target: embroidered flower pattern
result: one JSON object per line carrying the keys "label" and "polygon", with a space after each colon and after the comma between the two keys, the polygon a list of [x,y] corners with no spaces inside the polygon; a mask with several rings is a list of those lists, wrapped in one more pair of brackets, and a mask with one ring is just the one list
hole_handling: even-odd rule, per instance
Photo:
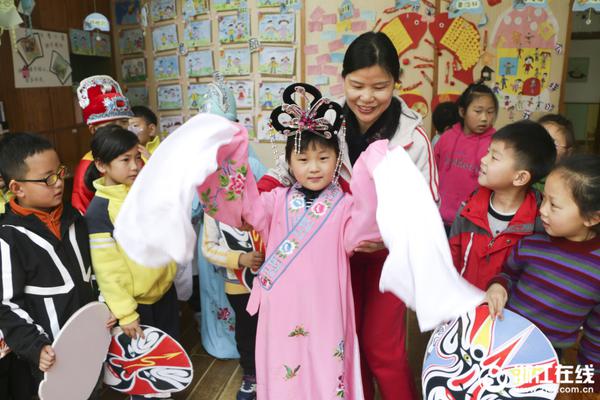
{"label": "embroidered flower pattern", "polygon": [[244,188],[247,172],[246,164],[233,170],[233,166],[236,162],[233,160],[226,160],[227,164],[222,167],[222,171],[226,173],[219,175],[219,182],[221,188],[225,189],[225,199],[228,201],[232,201],[238,199],[242,193]]}
{"label": "embroidered flower pattern", "polygon": [[280,258],[284,259],[289,255],[295,251],[299,244],[295,239],[290,239],[292,240],[285,240],[278,248],[276,253]]}
{"label": "embroidered flower pattern", "polygon": [[336,397],[343,398],[345,397],[345,387],[343,379],[343,375],[340,375],[338,378],[338,383],[336,391]]}
{"label": "embroidered flower pattern", "polygon": [[312,217],[319,217],[321,216],[327,211],[331,204],[329,201],[319,201],[312,205],[308,212],[308,215]]}
{"label": "embroidered flower pattern", "polygon": [[261,284],[263,287],[268,288],[272,285],[272,283],[271,279],[267,276],[263,274],[259,274],[259,280]]}
{"label": "embroidered flower pattern", "polygon": [[220,321],[226,325],[226,329],[231,332],[235,331],[235,316],[228,307],[220,307],[216,302],[212,301],[212,311],[215,315],[218,321]]}
{"label": "embroidered flower pattern", "polygon": [[302,325],[298,325],[289,333],[288,337],[307,336],[309,336],[309,332],[305,330],[303,326]]}
{"label": "embroidered flower pattern", "polygon": [[201,201],[204,212],[211,216],[214,216],[218,210],[218,208],[216,200],[216,196],[211,196],[211,189],[209,188],[200,194]]}
{"label": "embroidered flower pattern", "polygon": [[343,360],[344,358],[344,340],[341,340],[338,344],[335,350],[333,355],[334,357],[340,359],[338,360]]}
{"label": "embroidered flower pattern", "polygon": [[299,365],[292,369],[292,368],[286,365],[284,365],[286,372],[284,380],[289,380],[297,376],[299,370],[301,366],[302,365]]}
{"label": "embroidered flower pattern", "polygon": [[217,312],[217,318],[220,320],[226,320],[230,317],[231,313],[227,307],[221,307],[223,308],[219,308]]}
{"label": "embroidered flower pattern", "polygon": [[289,211],[294,212],[298,211],[299,210],[304,209],[305,205],[305,201],[303,197],[297,196],[295,196],[290,200],[289,205]]}

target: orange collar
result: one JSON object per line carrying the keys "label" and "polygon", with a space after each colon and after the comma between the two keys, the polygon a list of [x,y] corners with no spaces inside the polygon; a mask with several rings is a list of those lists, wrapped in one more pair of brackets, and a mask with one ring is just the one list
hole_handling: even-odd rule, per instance
{"label": "orange collar", "polygon": [[63,209],[63,205],[62,203],[50,212],[46,212],[35,209],[22,207],[16,202],[15,198],[10,198],[10,207],[13,212],[18,215],[23,216],[27,216],[32,214],[39,218],[49,229],[58,239],[61,239],[60,228],[60,222],[62,215]]}

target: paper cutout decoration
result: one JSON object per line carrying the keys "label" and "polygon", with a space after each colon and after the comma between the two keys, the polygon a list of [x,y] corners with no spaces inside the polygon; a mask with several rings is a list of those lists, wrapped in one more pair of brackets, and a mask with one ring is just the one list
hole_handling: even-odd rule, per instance
{"label": "paper cutout decoration", "polygon": [[119,31],[119,38],[118,42],[119,48],[119,53],[123,55],[139,53],[144,51],[144,37],[142,29],[128,29]]}
{"label": "paper cutout decoration", "polygon": [[262,13],[259,16],[259,35],[258,39],[262,42],[280,42],[293,43],[295,36],[295,15],[291,13],[278,14]]}
{"label": "paper cutout decoration", "polygon": [[214,68],[212,52],[209,50],[201,50],[199,51],[189,52],[186,57],[186,69],[188,77],[194,77],[211,76],[214,71]]}
{"label": "paper cutout decoration", "polygon": [[164,138],[174,131],[183,124],[183,117],[179,115],[177,116],[160,116],[159,121],[159,130],[161,138]]}
{"label": "paper cutout decoration", "polygon": [[433,333],[427,347],[422,373],[423,398],[432,399],[467,398],[471,399],[520,398],[524,396],[531,400],[554,399],[558,393],[559,387],[557,376],[559,361],[551,344],[544,334],[533,323],[505,308],[503,320],[491,320],[487,304],[481,306],[451,322],[438,327]]}
{"label": "paper cutout decoration", "polygon": [[282,97],[283,93],[287,86],[289,86],[289,82],[261,82],[259,86],[259,104],[262,109],[272,109],[277,107],[282,104]]}
{"label": "paper cutout decoration", "polygon": [[236,43],[243,43],[248,41],[249,37],[249,31],[250,21],[248,13],[244,12],[237,15],[218,16],[219,26],[219,42],[223,44]]}
{"label": "paper cutout decoration", "polygon": [[546,8],[548,7],[547,0],[513,0],[513,8],[516,10],[521,10],[527,7],[531,7]]}
{"label": "paper cutout decoration", "polygon": [[[9,0],[9,1],[0,2],[0,39],[5,29],[9,30],[12,41],[12,45],[15,46],[15,34],[14,29],[20,25],[23,21],[16,8],[13,1]],[[31,19],[28,20],[31,22]]]}
{"label": "paper cutout decoration", "polygon": [[201,109],[206,101],[205,95],[209,93],[209,85],[206,83],[202,84],[192,84],[188,86],[188,107],[191,109]]}
{"label": "paper cutout decoration", "polygon": [[600,12],[600,1],[598,0],[575,0],[573,4],[572,11],[580,12],[582,11],[593,10],[596,12]]}
{"label": "paper cutout decoration", "polygon": [[209,9],[207,0],[183,0],[183,11],[184,19],[187,20],[194,16],[207,13]]}
{"label": "paper cutout decoration", "polygon": [[[92,392],[100,375],[105,357],[111,340],[111,336],[106,324],[110,317],[110,311],[104,303],[93,302],[84,306],[73,314],[56,335],[52,347],[55,353],[57,362],[44,374],[44,378],[39,387],[38,392],[41,399],[48,400],[70,400],[87,399]],[[65,382],[69,382],[68,390],[65,390]]]}
{"label": "paper cutout decoration", "polygon": [[81,30],[75,29],[69,29],[69,36],[71,49],[71,53],[79,55],[93,55],[93,50],[91,36],[89,32]]}
{"label": "paper cutout decoration", "polygon": [[144,82],[147,78],[145,57],[138,57],[140,58],[123,59],[121,67],[121,74],[123,81],[127,83],[138,82]]}
{"label": "paper cutout decoration", "polygon": [[181,86],[177,84],[178,85],[168,85],[158,86],[157,91],[157,101],[159,110],[169,110],[178,109],[182,108],[182,97]]}
{"label": "paper cutout decoration", "polygon": [[248,48],[240,48],[238,49],[226,49],[221,52],[221,56],[219,62],[219,69],[223,75],[246,75],[250,73],[250,67],[251,63],[250,52]]}
{"label": "paper cutout decoration", "polygon": [[412,93],[404,93],[399,96],[407,103],[408,107],[417,112],[424,118],[428,115],[429,111],[429,107],[426,99],[422,96],[418,94]]}
{"label": "paper cutout decoration", "polygon": [[216,11],[236,11],[242,9],[247,9],[247,0],[213,0],[212,3],[214,6]]}
{"label": "paper cutout decoration", "polygon": [[387,22],[382,26],[381,31],[389,37],[395,46],[399,56],[400,56],[408,50],[417,48],[422,38],[427,30],[427,23],[424,22],[421,15],[417,13],[409,12],[400,15]]}
{"label": "paper cutout decoration", "polygon": [[480,35],[476,26],[472,23],[461,17],[451,20],[447,13],[441,13],[435,17],[434,21],[429,28],[436,42],[440,48],[448,50],[455,58],[459,62],[462,69],[468,70],[475,66],[479,59],[481,54],[480,45]]}
{"label": "paper cutout decoration", "polygon": [[256,130],[254,124],[254,117],[252,113],[248,112],[238,112],[238,119],[241,124],[246,128],[248,135],[249,140],[253,141],[257,141]]}
{"label": "paper cutout decoration", "polygon": [[449,18],[453,19],[459,17],[464,14],[475,14],[479,15],[484,13],[483,5],[481,0],[452,0],[452,1],[448,8]]}
{"label": "paper cutout decoration", "polygon": [[445,92],[447,93],[440,93],[433,98],[431,102],[431,110],[435,110],[438,105],[443,102],[456,102],[460,96],[461,93],[451,93]]}
{"label": "paper cutout decoration", "polygon": [[176,17],[176,9],[175,0],[151,0],[151,17],[153,22],[165,20],[172,19]]}
{"label": "paper cutout decoration", "polygon": [[225,83],[231,90],[235,98],[236,102],[236,106],[238,109],[243,108],[252,108],[254,104],[254,100],[253,89],[254,85],[252,80],[235,80],[233,81],[225,81]]}
{"label": "paper cutout decoration", "polygon": [[171,56],[156,57],[154,60],[154,73],[156,80],[162,80],[177,79],[179,76],[179,57],[176,55],[169,55]]}
{"label": "paper cutout decoration", "polygon": [[170,25],[165,25],[155,28],[152,33],[153,43],[153,47],[154,51],[161,51],[173,49],[178,49],[178,42],[177,29],[175,24],[168,24]]}
{"label": "paper cutout decoration", "polygon": [[259,55],[259,71],[261,74],[272,75],[293,75],[295,62],[295,50],[291,47],[264,47]]}
{"label": "paper cutout decoration", "polygon": [[149,98],[148,89],[144,86],[139,87],[133,86],[128,86],[125,96],[129,99],[130,106],[134,106],[139,105],[148,106],[149,102]]}
{"label": "paper cutout decoration", "polygon": [[339,7],[338,8],[338,13],[340,21],[343,21],[348,20],[353,18],[354,14],[354,6],[351,1],[352,0],[343,0]]}
{"label": "paper cutout decoration", "polygon": [[159,329],[143,325],[144,338],[131,339],[122,332],[120,328],[115,328],[109,349],[105,366],[104,382],[120,392],[132,395],[149,395],[170,394],[184,390],[191,383],[193,376],[193,367],[187,354],[181,345],[169,335]]}
{"label": "paper cutout decoration", "polygon": [[184,42],[187,47],[192,48],[190,47],[206,46],[210,45],[211,41],[211,24],[210,20],[200,20],[198,21],[193,21],[186,24],[184,28]]}
{"label": "paper cutout decoration", "polygon": [[99,13],[90,13],[84,20],[83,29],[86,31],[99,30],[105,32],[110,32],[110,24],[107,18],[103,15]]}
{"label": "paper cutout decoration", "polygon": [[496,47],[515,48],[537,48],[542,49],[553,48],[556,43],[556,34],[559,28],[557,21],[550,9],[527,7],[520,10],[511,9],[500,15],[492,32],[492,46]]}
{"label": "paper cutout decoration", "polygon": [[123,25],[138,24],[138,17],[140,10],[140,0],[115,0],[115,14],[116,24]]}
{"label": "paper cutout decoration", "polygon": [[398,10],[402,9],[410,5],[413,11],[417,11],[420,7],[420,0],[395,0],[395,8]]}

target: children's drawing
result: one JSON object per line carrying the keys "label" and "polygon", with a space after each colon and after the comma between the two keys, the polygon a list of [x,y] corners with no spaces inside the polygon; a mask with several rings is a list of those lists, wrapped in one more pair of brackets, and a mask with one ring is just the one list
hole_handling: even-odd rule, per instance
{"label": "children's drawing", "polygon": [[51,54],[51,58],[49,71],[56,75],[62,85],[68,80],[71,75],[72,70],[69,61],[63,57],[60,53],[55,50],[53,50]]}
{"label": "children's drawing", "polygon": [[176,9],[175,0],[151,0],[151,17],[154,22],[175,18],[176,16]]}
{"label": "children's drawing", "polygon": [[235,80],[231,81],[226,81],[226,83],[232,91],[236,100],[236,104],[237,108],[252,108],[254,103],[253,88],[253,81],[249,80]]}
{"label": "children's drawing", "polygon": [[115,9],[116,23],[119,25],[138,24],[138,17],[140,10],[140,0],[115,0]]}
{"label": "children's drawing", "polygon": [[121,75],[124,82],[128,83],[137,82],[141,82],[145,81],[147,77],[146,66],[145,58],[141,57],[134,58],[126,59],[122,60],[121,71]]}
{"label": "children's drawing", "polygon": [[259,104],[261,108],[266,109],[272,109],[282,104],[282,96],[285,89],[289,84],[289,82],[261,82],[259,86]]}
{"label": "children's drawing", "polygon": [[204,105],[205,99],[205,95],[208,94],[209,87],[208,84],[192,84],[188,86],[188,107],[191,109],[200,109]]}
{"label": "children's drawing", "polygon": [[224,44],[233,43],[243,43],[249,41],[249,31],[250,21],[248,13],[244,12],[236,15],[219,16],[219,41]]}
{"label": "children's drawing", "polygon": [[291,47],[264,47],[259,55],[259,71],[261,74],[276,75],[293,75],[295,62],[295,50]]}
{"label": "children's drawing", "polygon": [[201,50],[199,51],[189,52],[186,56],[186,69],[188,77],[196,77],[209,76],[213,74],[214,68],[213,59],[211,50]]}
{"label": "children's drawing", "polygon": [[149,103],[149,98],[148,91],[147,87],[143,86],[137,87],[133,86],[129,86],[125,95],[129,100],[130,106],[135,106],[140,105],[147,106]]}
{"label": "children's drawing", "polygon": [[165,25],[154,29],[152,33],[153,41],[153,47],[155,51],[161,51],[165,50],[176,49],[178,45],[177,29],[175,24],[171,24],[169,25]]}
{"label": "children's drawing", "polygon": [[184,0],[183,5],[183,11],[184,19],[187,20],[192,17],[198,15],[207,13],[209,9],[208,4],[208,0]]}
{"label": "children's drawing", "polygon": [[258,0],[257,5],[257,7],[261,8],[270,7],[280,7],[283,3],[284,5],[284,1],[278,0]]}
{"label": "children's drawing", "polygon": [[250,73],[251,60],[250,59],[250,52],[248,48],[239,48],[235,49],[226,49],[221,52],[219,63],[219,70],[224,75],[246,75]]}
{"label": "children's drawing", "polygon": [[211,25],[210,20],[200,20],[198,21],[193,21],[186,24],[184,30],[184,42],[187,48],[202,46],[207,46],[211,44]]}
{"label": "children's drawing", "polygon": [[177,85],[168,85],[158,86],[157,90],[158,110],[167,110],[178,109],[182,108],[182,94],[180,85],[176,84]]}
{"label": "children's drawing", "polygon": [[159,134],[163,139],[167,136],[180,126],[183,124],[183,117],[178,115],[179,116],[160,116],[159,125]]}
{"label": "children's drawing", "polygon": [[295,15],[292,13],[274,14],[270,13],[264,13],[259,15],[259,40],[262,42],[282,42],[291,43],[294,41],[295,33]]}
{"label": "children's drawing", "polygon": [[286,137],[275,130],[271,127],[269,123],[270,113],[259,113],[257,121],[257,137],[259,141],[265,141],[284,142],[286,141]]}
{"label": "children's drawing", "polygon": [[69,36],[71,49],[71,53],[81,55],[92,55],[93,51],[91,39],[90,32],[85,31],[76,29],[69,29]]}
{"label": "children's drawing", "polygon": [[256,134],[256,130],[254,124],[254,118],[252,113],[248,112],[238,112],[238,119],[241,124],[247,129],[248,136],[250,140],[256,141],[257,139]]}
{"label": "children's drawing", "polygon": [[118,43],[119,47],[119,53],[123,55],[139,53],[144,51],[144,38],[142,29],[129,29],[125,30],[121,30],[119,34],[119,39]]}
{"label": "children's drawing", "polygon": [[160,80],[177,79],[179,76],[179,57],[176,55],[169,55],[171,56],[157,57],[154,60],[154,73],[156,80]]}
{"label": "children's drawing", "polygon": [[248,9],[247,0],[213,0],[213,4],[216,11],[236,11],[242,9]]}
{"label": "children's drawing", "polygon": [[26,65],[29,65],[35,61],[36,59],[44,57],[44,53],[39,32],[34,34],[23,37],[17,40],[16,45],[17,51],[21,58],[22,58]]}
{"label": "children's drawing", "polygon": [[98,32],[93,32],[91,34],[92,40],[91,38],[93,49],[93,53],[95,56],[108,57],[112,57],[111,50],[111,40],[109,35],[104,33]]}

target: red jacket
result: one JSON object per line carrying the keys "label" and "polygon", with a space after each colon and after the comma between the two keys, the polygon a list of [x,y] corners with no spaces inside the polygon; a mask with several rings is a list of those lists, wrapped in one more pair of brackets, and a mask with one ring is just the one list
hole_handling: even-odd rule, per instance
{"label": "red jacket", "polygon": [[88,189],[84,181],[85,174],[89,166],[94,161],[90,151],[81,158],[74,172],[73,183],[73,190],[71,200],[72,206],[82,214],[85,214],[88,206],[94,196],[94,192]]}
{"label": "red jacket", "polygon": [[529,190],[523,202],[505,230],[494,238],[491,232],[488,221],[488,210],[489,202],[492,191],[480,186],[459,209],[459,215],[453,223],[449,240],[454,264],[460,274],[468,281],[482,290],[486,289],[490,280],[501,271],[503,265],[511,250],[521,238],[543,230],[542,224],[538,217],[538,208],[542,198],[535,190]]}

